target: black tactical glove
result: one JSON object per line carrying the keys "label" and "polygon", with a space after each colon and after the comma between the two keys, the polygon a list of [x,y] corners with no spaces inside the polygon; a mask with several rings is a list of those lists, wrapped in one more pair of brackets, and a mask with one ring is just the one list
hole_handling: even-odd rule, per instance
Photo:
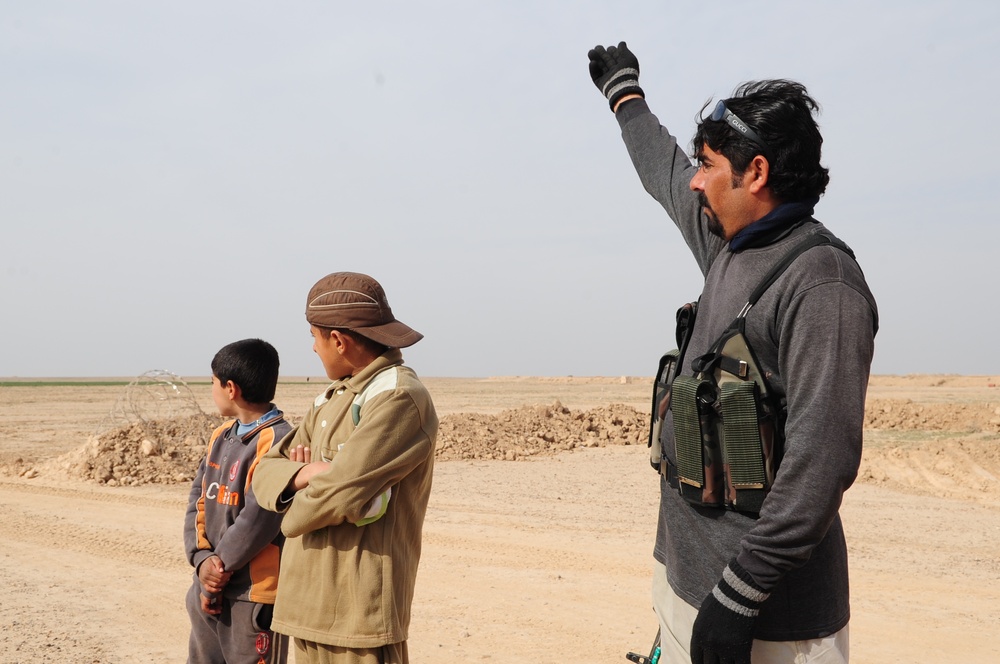
{"label": "black tactical glove", "polygon": [[750,664],[754,626],[760,606],[769,595],[760,589],[749,574],[733,559],[726,568],[720,581],[703,602],[693,625],[690,653],[692,664]]}
{"label": "black tactical glove", "polygon": [[605,47],[600,45],[589,51],[588,56],[590,60],[589,68],[592,79],[599,90],[608,98],[610,106],[613,111],[617,102],[626,95],[637,94],[644,98],[644,92],[638,84],[639,68],[638,60],[623,40],[617,47],[613,46]]}

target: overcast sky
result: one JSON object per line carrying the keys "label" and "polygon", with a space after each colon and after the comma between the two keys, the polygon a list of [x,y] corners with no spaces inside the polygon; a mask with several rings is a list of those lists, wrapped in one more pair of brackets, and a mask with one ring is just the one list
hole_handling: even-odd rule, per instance
{"label": "overcast sky", "polygon": [[344,270],[367,272],[382,282],[396,316],[427,336],[404,355],[425,376],[562,375],[652,375],[659,355],[671,347],[674,310],[700,293],[701,275],[662,208],[643,191],[622,144],[617,124],[587,73],[587,50],[625,39],[641,61],[641,85],[660,120],[689,146],[696,113],[709,98],[725,97],[744,80],[784,76],[802,81],[822,106],[820,121],[831,184],[815,215],[854,248],[879,303],[881,319],[873,371],[880,374],[935,373],[998,374],[998,208],[1000,3],[985,1],[674,3],[650,0],[370,2],[141,2],[0,2],[0,219],[4,229],[0,284],[0,376],[134,376],[154,368],[203,377],[216,350],[230,341],[260,336],[278,347],[285,375],[322,375],[304,319],[305,293],[321,275]]}

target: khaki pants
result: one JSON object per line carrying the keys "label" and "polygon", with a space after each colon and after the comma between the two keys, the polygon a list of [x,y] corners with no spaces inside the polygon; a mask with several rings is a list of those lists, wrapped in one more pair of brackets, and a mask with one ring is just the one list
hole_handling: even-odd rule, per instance
{"label": "khaki pants", "polygon": [[408,664],[408,650],[406,641],[374,648],[362,649],[348,648],[317,643],[294,638],[295,664]]}
{"label": "khaki pants", "polygon": [[[690,646],[693,624],[699,611],[675,594],[667,581],[665,566],[655,561],[652,587],[654,608],[660,624],[661,636],[661,662],[691,662]],[[849,625],[826,638],[798,641],[772,641],[754,640],[751,652],[751,664],[847,664],[849,660]]]}

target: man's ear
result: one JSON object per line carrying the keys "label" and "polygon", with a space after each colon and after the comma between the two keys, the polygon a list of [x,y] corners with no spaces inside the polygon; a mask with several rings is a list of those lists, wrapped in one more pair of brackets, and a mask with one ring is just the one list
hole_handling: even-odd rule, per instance
{"label": "man's ear", "polygon": [[745,175],[748,179],[748,189],[750,193],[757,194],[768,185],[770,165],[767,159],[761,155],[756,155],[751,161],[746,170]]}

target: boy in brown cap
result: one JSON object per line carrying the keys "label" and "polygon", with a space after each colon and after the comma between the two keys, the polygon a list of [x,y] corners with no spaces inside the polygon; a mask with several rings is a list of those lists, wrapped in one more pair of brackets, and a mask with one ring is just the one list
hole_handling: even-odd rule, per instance
{"label": "boy in brown cap", "polygon": [[314,340],[313,347],[333,383],[317,399],[305,419],[261,460],[251,484],[262,507],[284,514],[282,529],[287,538],[282,555],[272,630],[294,637],[295,660],[300,664],[407,664],[408,656],[406,642],[424,518],[430,493],[438,419],[429,394],[412,370],[404,366],[400,349],[418,342],[423,336],[394,318],[380,284],[365,274],[342,272],[328,275],[312,286],[305,311]]}

